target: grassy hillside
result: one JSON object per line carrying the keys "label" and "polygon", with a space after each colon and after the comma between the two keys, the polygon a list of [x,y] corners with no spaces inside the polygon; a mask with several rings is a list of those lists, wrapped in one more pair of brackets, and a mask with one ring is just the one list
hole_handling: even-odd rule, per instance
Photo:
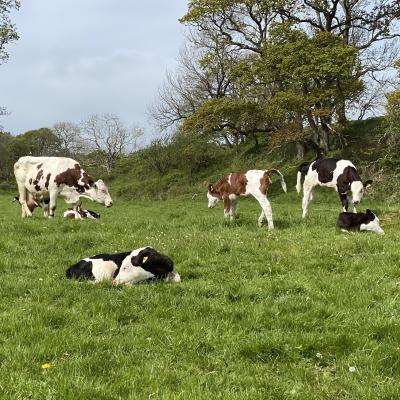
{"label": "grassy hillside", "polygon": [[[261,142],[259,148],[254,148],[253,144],[242,145],[238,149],[224,149],[215,147],[210,152],[210,158],[207,164],[190,177],[184,169],[175,167],[167,168],[164,173],[160,173],[146,161],[146,149],[120,161],[113,175],[108,180],[116,196],[128,199],[148,198],[161,200],[181,195],[203,194],[206,190],[208,183],[217,181],[225,172],[250,169],[264,169],[272,167],[277,167],[283,172],[290,188],[294,188],[297,168],[301,162],[296,159],[294,145],[272,148],[266,143]],[[363,121],[352,121],[340,140],[336,137],[332,137],[333,150],[329,156],[333,157],[350,159],[355,163],[364,179],[374,178],[376,184],[371,188],[369,195],[375,198],[386,196],[396,203],[399,199],[400,188],[396,188],[393,194],[393,184],[388,184],[385,178],[387,172],[381,169],[381,165],[377,162],[382,155],[380,151],[379,139],[381,135],[382,118],[374,118]],[[183,155],[178,152],[169,155],[172,164]],[[317,155],[309,150],[305,157],[305,161],[312,161]]]}
{"label": "grassy hillside", "polygon": [[[399,210],[366,198],[362,204],[379,212],[386,235],[339,233],[334,226],[340,206],[334,194],[317,192],[307,221],[301,220],[300,199],[293,191],[285,195],[280,192],[275,181],[271,198],[276,228],[272,233],[255,225],[260,211],[254,200],[240,202],[238,220],[230,226],[223,221],[221,206],[209,211],[203,196],[191,200],[190,196],[164,201],[115,201],[115,206],[107,210],[90,202],[85,205],[102,213],[100,221],[62,221],[61,212],[67,206],[60,201],[55,220],[44,219],[38,212],[32,219],[20,219],[18,207],[10,207],[10,196],[0,195],[0,268],[1,280],[0,375],[1,399],[204,399],[397,399],[400,388],[399,311]],[[184,281],[180,284],[140,284],[130,288],[65,280],[64,274],[67,267],[81,258],[102,252],[123,251],[150,245],[171,256]]]}

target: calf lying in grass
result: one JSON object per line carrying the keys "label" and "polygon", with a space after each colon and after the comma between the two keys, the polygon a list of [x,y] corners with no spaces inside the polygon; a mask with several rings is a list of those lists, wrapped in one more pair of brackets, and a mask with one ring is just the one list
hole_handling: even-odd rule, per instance
{"label": "calf lying in grass", "polygon": [[63,215],[64,218],[71,219],[98,219],[100,218],[100,214],[96,212],[89,210],[83,209],[79,206],[78,205],[77,209],[70,208],[65,211]]}
{"label": "calf lying in grass", "polygon": [[179,274],[173,272],[173,261],[168,257],[161,254],[151,247],[144,247],[128,252],[112,254],[102,254],[86,258],[68,268],[66,272],[66,277],[70,279],[85,279],[92,280],[96,282],[107,280],[113,280],[113,284],[133,284],[141,281],[154,280],[162,280],[168,282],[180,283],[180,278]]}
{"label": "calf lying in grass", "polygon": [[365,213],[358,213],[344,212],[340,213],[337,222],[337,227],[345,231],[370,231],[374,232],[378,234],[385,234],[379,223],[379,219],[371,210],[367,209]]}

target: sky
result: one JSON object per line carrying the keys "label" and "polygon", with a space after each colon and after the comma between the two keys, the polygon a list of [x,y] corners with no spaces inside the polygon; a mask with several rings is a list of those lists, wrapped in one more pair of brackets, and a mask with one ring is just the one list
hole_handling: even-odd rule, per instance
{"label": "sky", "polygon": [[11,59],[5,64],[0,65],[0,106],[5,106],[11,115],[0,118],[0,125],[14,135],[43,127],[51,127],[58,122],[70,122],[79,123],[93,114],[112,113],[118,115],[127,126],[136,126],[144,128],[147,139],[158,135],[147,114],[148,107],[157,100],[158,89],[164,81],[167,70],[173,71],[177,64],[177,59],[185,37],[185,27],[177,21],[187,10],[187,0],[22,0],[20,11],[12,13],[11,18],[17,29],[20,39],[7,47]]}

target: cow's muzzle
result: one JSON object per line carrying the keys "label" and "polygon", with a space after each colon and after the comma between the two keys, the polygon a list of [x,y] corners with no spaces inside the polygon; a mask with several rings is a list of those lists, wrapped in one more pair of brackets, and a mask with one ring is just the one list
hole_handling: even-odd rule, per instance
{"label": "cow's muzzle", "polygon": [[353,205],[358,205],[360,202],[361,201],[353,201]]}
{"label": "cow's muzzle", "polygon": [[111,203],[107,203],[106,206],[108,208],[112,207],[113,206],[113,202],[109,202]]}

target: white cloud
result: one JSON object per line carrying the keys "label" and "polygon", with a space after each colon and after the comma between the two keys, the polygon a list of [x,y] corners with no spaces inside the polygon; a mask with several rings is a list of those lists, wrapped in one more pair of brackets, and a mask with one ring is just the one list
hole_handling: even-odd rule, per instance
{"label": "white cloud", "polygon": [[20,35],[20,40],[10,48],[10,61],[0,67],[0,105],[5,105],[12,114],[0,120],[5,129],[15,134],[53,124],[60,121],[79,122],[92,113],[114,112],[129,124],[144,126],[149,134],[151,129],[146,116],[147,107],[156,98],[158,86],[162,83],[167,68],[174,68],[179,51],[184,39],[184,28],[177,20],[186,12],[187,0],[176,0],[172,2],[163,0],[148,0],[144,2],[118,2],[111,0],[37,0],[23,2],[22,8],[12,16]]}

